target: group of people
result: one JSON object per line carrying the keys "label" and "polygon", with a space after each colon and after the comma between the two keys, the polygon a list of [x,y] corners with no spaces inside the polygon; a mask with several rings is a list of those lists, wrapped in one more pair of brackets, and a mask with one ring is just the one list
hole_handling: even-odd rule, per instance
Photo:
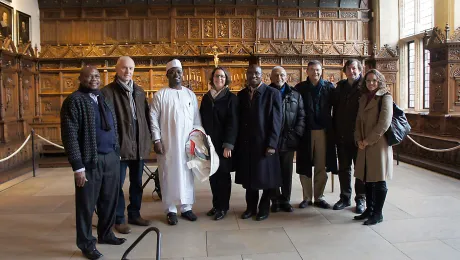
{"label": "group of people", "polygon": [[[182,85],[183,71],[179,59],[170,60],[165,67],[168,86],[156,92],[151,103],[147,104],[146,93],[131,80],[136,66],[130,57],[124,56],[117,61],[114,81],[100,90],[101,79],[97,68],[88,65],[80,71],[80,88],[65,99],[61,109],[61,130],[62,140],[75,176],[77,245],[88,259],[98,259],[103,256],[96,248],[96,240],[91,233],[91,222],[94,211],[98,214],[97,232],[99,244],[120,245],[127,240],[115,236],[112,229],[124,234],[132,232],[128,224],[146,226],[151,223],[140,215],[142,196],[142,175],[145,158],[149,155],[152,143],[157,156],[159,180],[167,223],[175,226],[178,222],[177,209],[179,205],[181,218],[196,222],[197,217],[192,210],[194,199],[194,176],[188,167],[185,146],[193,129],[202,127],[211,139],[219,158],[219,168],[209,179],[213,197],[212,207],[206,214],[217,220],[223,219],[230,208],[232,179],[230,172],[235,171],[235,182],[245,187],[247,208],[240,217],[246,219],[253,217],[259,221],[268,218],[270,212],[295,211],[290,202],[291,196],[294,152],[296,152],[296,171],[299,175],[303,190],[303,199],[298,208],[314,206],[326,209],[332,207],[323,199],[328,172],[338,173],[341,187],[340,199],[332,208],[337,211],[351,205],[352,167],[354,163],[355,181],[356,220],[365,220],[364,225],[375,225],[383,220],[382,210],[387,191],[386,181],[392,175],[392,150],[383,135],[391,123],[393,102],[386,86],[384,76],[376,70],[370,70],[363,76],[363,66],[359,60],[352,59],[346,62],[343,70],[347,77],[335,85],[322,79],[322,64],[315,60],[309,62],[307,68],[308,78],[294,87],[287,85],[287,72],[279,66],[272,68],[269,86],[262,82],[262,69],[257,65],[248,65],[246,87],[236,95],[230,91],[231,78],[226,68],[218,67],[212,71],[209,91],[204,95],[200,107],[194,93]],[[123,187],[127,168],[129,168],[129,191],[128,220],[126,225]]]}

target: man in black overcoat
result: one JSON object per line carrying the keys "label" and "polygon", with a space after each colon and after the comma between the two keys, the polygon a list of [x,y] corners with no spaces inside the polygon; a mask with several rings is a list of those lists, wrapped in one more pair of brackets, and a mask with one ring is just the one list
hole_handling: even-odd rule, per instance
{"label": "man in black overcoat", "polygon": [[[246,219],[256,215],[256,220],[263,220],[268,217],[270,206],[270,197],[273,189],[281,186],[281,174],[277,148],[281,127],[282,120],[281,103],[281,95],[279,91],[262,83],[262,71],[260,67],[256,65],[250,65],[247,70],[247,86],[238,93],[239,105],[239,130],[237,142],[236,153],[238,160],[236,168],[236,183],[242,184],[246,191],[246,199],[247,207],[246,211],[242,214],[241,218]],[[258,207],[259,197],[259,190],[263,190],[262,196]]]}
{"label": "man in black overcoat", "polygon": [[[322,65],[319,61],[313,60],[308,63],[307,70],[308,77],[306,81],[298,83],[295,87],[302,95],[306,117],[306,129],[297,151],[296,164],[296,171],[299,175],[303,190],[303,200],[298,207],[303,208],[313,204],[318,207],[327,209],[331,206],[324,200],[324,191],[328,177],[326,171],[337,172],[337,163],[334,139],[332,119],[332,108],[334,87],[332,83],[321,78],[322,72]],[[312,172],[312,166],[314,166],[314,175]]]}

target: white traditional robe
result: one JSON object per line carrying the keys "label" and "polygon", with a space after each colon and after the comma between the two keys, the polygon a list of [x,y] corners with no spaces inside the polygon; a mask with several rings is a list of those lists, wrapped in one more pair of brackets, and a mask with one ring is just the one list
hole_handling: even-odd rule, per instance
{"label": "white traditional robe", "polygon": [[150,107],[151,127],[154,141],[160,139],[163,145],[164,151],[163,155],[157,155],[159,167],[159,177],[163,203],[166,207],[174,205],[194,204],[194,175],[187,166],[187,158],[185,148],[188,137],[194,126],[201,126],[201,120],[199,112],[197,99],[194,93],[190,90],[182,86],[180,90],[173,89],[168,87],[162,89],[155,93]]}

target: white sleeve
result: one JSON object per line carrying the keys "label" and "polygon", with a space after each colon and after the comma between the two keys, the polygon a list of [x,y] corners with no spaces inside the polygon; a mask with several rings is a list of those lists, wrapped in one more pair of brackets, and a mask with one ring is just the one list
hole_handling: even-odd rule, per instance
{"label": "white sleeve", "polygon": [[192,92],[193,98],[192,96],[194,107],[194,121],[193,123],[194,127],[198,126],[202,127],[201,116],[199,110],[198,103],[196,95]]}
{"label": "white sleeve", "polygon": [[159,124],[161,112],[161,105],[160,96],[158,92],[156,92],[153,97],[153,99],[150,105],[150,128],[152,133],[152,137],[153,141],[162,139],[161,138],[160,123]]}

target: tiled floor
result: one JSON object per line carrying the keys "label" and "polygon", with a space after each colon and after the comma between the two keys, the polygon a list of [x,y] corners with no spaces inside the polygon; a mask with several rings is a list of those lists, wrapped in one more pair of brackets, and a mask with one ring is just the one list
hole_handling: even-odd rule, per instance
{"label": "tiled floor", "polygon": [[[434,259],[439,260],[460,259],[460,181],[406,164],[395,166],[395,178],[389,182],[389,195],[384,210],[385,221],[371,228],[352,220],[354,214],[351,207],[342,211],[324,210],[315,208],[297,209],[292,213],[273,213],[266,221],[242,220],[238,217],[245,210],[244,191],[238,184],[233,186],[231,203],[232,209],[223,221],[214,221],[205,215],[211,204],[211,195],[208,183],[196,183],[196,202],[194,209],[200,219],[194,223],[179,219],[178,226],[167,226],[160,202],[156,196],[152,197],[153,184],[149,184],[144,193],[142,215],[162,231],[162,259],[177,260],[260,260],[352,259],[356,260],[363,259]],[[73,174],[69,168],[40,169],[36,178],[30,178],[6,189],[0,184],[0,259],[84,259],[75,244],[75,230]],[[105,255],[105,259],[120,259],[125,250],[146,228],[132,226],[133,232],[128,235],[119,235],[127,238],[128,242],[120,246],[98,245],[99,250]],[[130,255],[130,259],[154,259],[156,238],[153,232],[146,237]],[[326,199],[332,204],[337,201],[339,194],[338,178],[335,178],[335,192],[331,193],[331,178],[326,189]],[[292,201],[296,207],[301,200],[301,188],[299,180],[295,174]]]}

